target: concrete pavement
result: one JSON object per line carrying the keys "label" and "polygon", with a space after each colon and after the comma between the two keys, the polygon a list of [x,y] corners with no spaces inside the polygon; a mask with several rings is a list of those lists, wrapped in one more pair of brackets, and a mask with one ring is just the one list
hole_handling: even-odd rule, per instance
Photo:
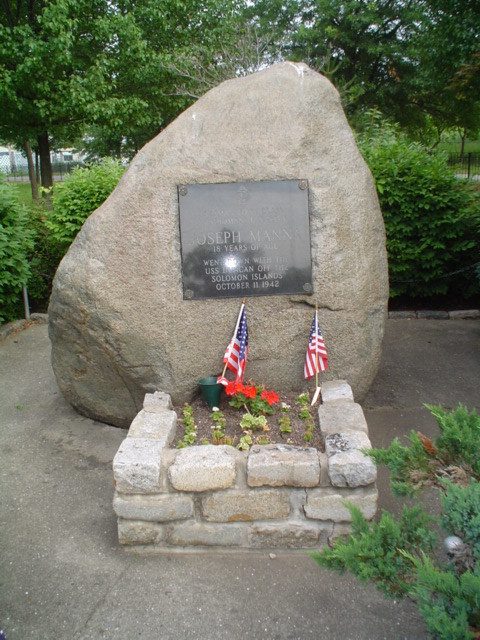
{"label": "concrete pavement", "polygon": [[[45,325],[34,325],[0,340],[0,624],[8,640],[32,638],[44,640],[130,639],[268,639],[391,640],[427,638],[425,628],[412,602],[386,600],[374,588],[360,585],[354,578],[322,570],[304,553],[277,553],[274,559],[267,553],[194,554],[168,555],[147,558],[127,555],[118,547],[112,501],[113,494],[111,461],[126,432],[81,417],[64,401],[55,382],[49,359],[50,347]],[[388,320],[385,340],[384,355],[377,379],[363,404],[374,445],[384,445],[414,428],[434,436],[436,425],[422,403],[442,403],[453,408],[460,402],[471,408],[480,408],[480,320]],[[390,496],[387,474],[380,471],[380,505],[397,512],[401,503]]]}

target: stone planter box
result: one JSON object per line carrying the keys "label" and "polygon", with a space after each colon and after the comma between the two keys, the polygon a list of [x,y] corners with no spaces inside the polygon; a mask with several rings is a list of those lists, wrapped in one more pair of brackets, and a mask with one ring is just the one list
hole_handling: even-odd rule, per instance
{"label": "stone planter box", "polygon": [[374,517],[377,505],[376,468],[372,460],[360,451],[371,447],[366,423],[361,406],[355,403],[349,386],[344,380],[323,383],[319,416],[320,428],[325,438],[325,453],[309,448],[279,444],[253,447],[246,453],[229,446],[202,445],[178,450],[172,447],[177,418],[168,395],[158,392],[145,395],[144,407],[135,418],[113,461],[115,491],[113,504],[118,520],[118,538],[125,549],[141,552],[223,549],[305,549],[320,548],[349,531],[350,514],[344,501],[357,505],[368,520]]}

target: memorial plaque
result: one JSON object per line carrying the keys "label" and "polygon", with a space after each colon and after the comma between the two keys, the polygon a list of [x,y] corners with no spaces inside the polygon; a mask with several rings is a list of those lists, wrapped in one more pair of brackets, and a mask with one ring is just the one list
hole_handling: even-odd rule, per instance
{"label": "memorial plaque", "polygon": [[310,235],[308,208],[308,184],[306,180],[286,180],[282,181],[179,185],[178,190],[182,259],[183,297],[187,300],[206,298],[299,294],[312,294]]}

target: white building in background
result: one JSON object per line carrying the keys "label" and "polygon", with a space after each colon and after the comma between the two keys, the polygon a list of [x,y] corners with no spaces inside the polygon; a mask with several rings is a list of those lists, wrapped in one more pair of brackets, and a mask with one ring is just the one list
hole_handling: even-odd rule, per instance
{"label": "white building in background", "polygon": [[[27,159],[24,153],[18,151],[11,147],[0,146],[0,171],[6,174],[10,174],[18,172],[28,172],[28,168]],[[51,163],[73,163],[82,162],[83,158],[83,153],[74,151],[73,149],[64,149],[51,152]]]}

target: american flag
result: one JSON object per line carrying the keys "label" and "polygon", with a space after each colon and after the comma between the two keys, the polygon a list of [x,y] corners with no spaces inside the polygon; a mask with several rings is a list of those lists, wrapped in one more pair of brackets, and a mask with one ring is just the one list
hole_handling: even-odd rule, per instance
{"label": "american flag", "polygon": [[224,357],[223,362],[228,368],[236,373],[236,382],[242,382],[247,359],[248,345],[248,332],[245,306],[242,304],[235,334],[232,339],[227,348]]}
{"label": "american flag", "polygon": [[309,338],[309,342],[307,350],[304,368],[304,378],[309,379],[314,376],[317,372],[326,370],[328,366],[327,354],[323,338],[318,323],[318,315],[316,310],[315,312]]}

